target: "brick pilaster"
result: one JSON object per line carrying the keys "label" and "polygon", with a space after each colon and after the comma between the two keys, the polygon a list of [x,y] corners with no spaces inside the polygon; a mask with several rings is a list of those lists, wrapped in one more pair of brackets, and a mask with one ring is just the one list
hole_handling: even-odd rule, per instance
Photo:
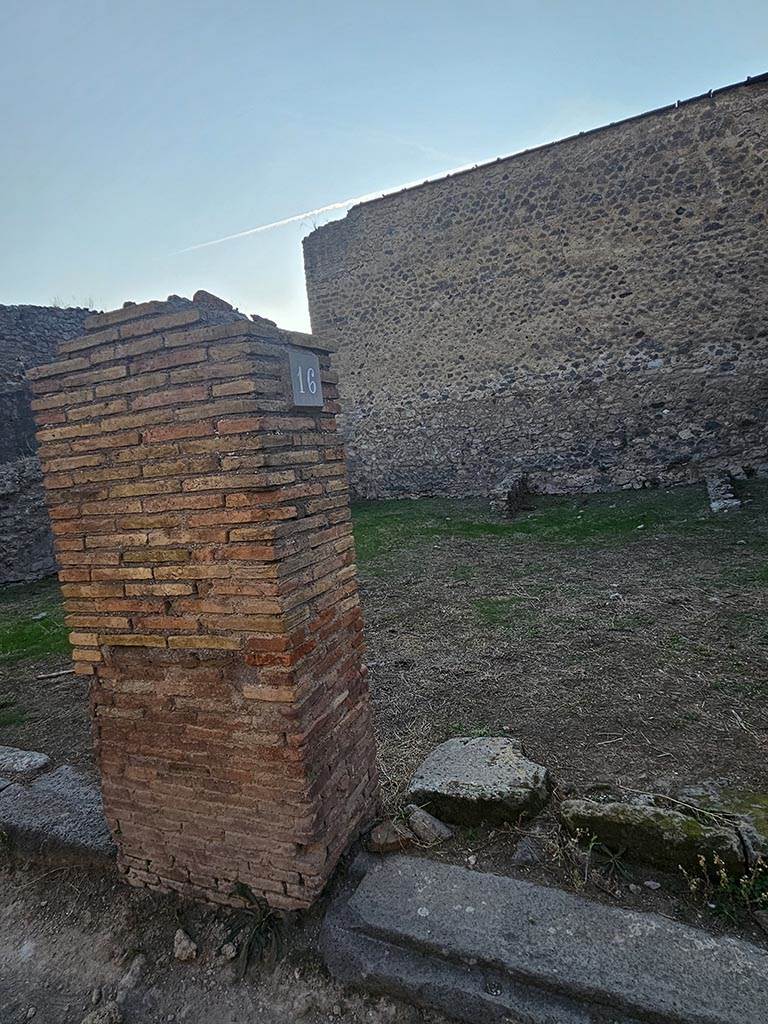
{"label": "brick pilaster", "polygon": [[[327,353],[308,336],[279,330],[267,321],[243,318],[222,302],[202,299],[144,303],[89,318],[85,336],[63,343],[57,361],[30,371],[41,456],[76,670],[90,676],[96,747],[107,816],[119,847],[119,865],[131,883],[239,905],[240,882],[278,907],[304,907],[319,894],[343,850],[375,812],[377,793],[374,745],[362,653],[362,629],[343,448],[336,427],[336,382]],[[322,408],[295,408],[292,403],[288,365],[289,351],[309,349],[319,356],[325,401]]]}

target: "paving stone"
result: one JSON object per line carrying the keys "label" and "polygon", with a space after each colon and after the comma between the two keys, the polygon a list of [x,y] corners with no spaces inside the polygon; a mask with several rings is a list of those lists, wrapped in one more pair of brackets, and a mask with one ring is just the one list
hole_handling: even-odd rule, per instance
{"label": "paving stone", "polygon": [[10,781],[24,781],[30,779],[51,767],[51,759],[44,753],[19,749],[14,747],[0,746],[0,774]]}
{"label": "paving stone", "polygon": [[15,783],[0,791],[0,830],[6,834],[13,850],[29,855],[38,855],[77,862],[109,862],[115,857],[115,850],[104,815],[100,792],[96,783],[73,767],[65,765],[26,784]]}
{"label": "paving stone", "polygon": [[424,807],[442,820],[461,825],[475,825],[483,822],[500,823],[534,815],[547,803],[553,785],[547,769],[529,760],[518,740],[506,737],[481,737],[450,739],[433,750],[414,774],[406,794],[408,801]]}
{"label": "paving stone", "polygon": [[559,890],[419,858],[396,855],[371,866],[354,892],[338,898],[325,919],[321,942],[325,962],[336,979],[375,993],[392,995],[475,1024],[500,1024],[511,1021],[538,1024],[764,1024],[768,1017],[768,954],[758,947],[730,938],[718,938],[660,916],[606,906]]}

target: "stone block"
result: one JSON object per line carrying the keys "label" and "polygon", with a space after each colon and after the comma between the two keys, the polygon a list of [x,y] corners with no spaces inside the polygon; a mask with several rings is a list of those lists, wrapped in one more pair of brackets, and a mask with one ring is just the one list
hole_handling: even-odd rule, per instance
{"label": "stone block", "polygon": [[406,795],[409,802],[418,804],[441,819],[455,824],[474,825],[484,822],[499,823],[534,816],[548,802],[552,784],[547,768],[528,760],[518,739],[503,737],[481,737],[450,739],[434,749],[417,770],[409,784]]}
{"label": "stone block", "polygon": [[607,906],[556,889],[418,858],[397,855],[373,863],[354,892],[338,898],[326,917],[320,941],[327,968],[340,981],[374,993],[392,995],[472,1024],[642,1024],[763,1024],[768,1018],[768,955],[765,950],[731,938],[717,937],[659,916]]}
{"label": "stone block", "polygon": [[5,834],[12,850],[19,853],[76,863],[110,864],[116,853],[105,817],[99,788],[95,782],[73,767],[65,765],[26,784],[12,784],[0,790],[0,831]]}

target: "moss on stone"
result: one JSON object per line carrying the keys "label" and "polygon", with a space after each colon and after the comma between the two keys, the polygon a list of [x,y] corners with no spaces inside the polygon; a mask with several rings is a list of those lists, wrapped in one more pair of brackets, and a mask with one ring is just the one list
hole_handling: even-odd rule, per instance
{"label": "moss on stone", "polygon": [[702,856],[709,868],[714,867],[715,856],[722,860],[728,872],[738,876],[746,869],[740,838],[735,829],[726,825],[706,825],[689,815],[650,804],[636,804],[618,801],[607,803],[577,799],[564,801],[560,808],[561,818],[568,830],[597,840],[611,850],[622,851],[627,858],[646,862],[665,870],[699,870]]}

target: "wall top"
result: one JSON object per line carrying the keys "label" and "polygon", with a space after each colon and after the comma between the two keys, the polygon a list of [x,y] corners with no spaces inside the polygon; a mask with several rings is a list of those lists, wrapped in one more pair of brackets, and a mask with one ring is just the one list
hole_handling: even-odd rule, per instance
{"label": "wall top", "polygon": [[399,189],[384,192],[379,196],[351,206],[345,216],[317,227],[302,240],[306,254],[318,240],[339,234],[349,222],[350,217],[367,208],[404,195],[444,184],[449,181],[482,171],[499,164],[506,164],[537,153],[541,153],[569,143],[613,130],[632,123],[672,113],[684,107],[713,100],[722,95],[741,89],[768,84],[768,71],[710,91],[649,110],[546,143],[450,172],[429,177],[416,184],[411,184]]}
{"label": "wall top", "polygon": [[84,321],[85,334],[58,344],[58,361],[36,367],[27,374],[32,380],[79,368],[73,364],[80,359],[84,368],[89,359],[89,350],[105,345],[134,342],[143,337],[153,335],[157,340],[155,347],[182,344],[182,338],[177,334],[166,342],[163,332],[196,331],[200,341],[248,336],[275,344],[326,353],[333,351],[332,345],[316,340],[311,334],[281,329],[272,321],[254,314],[251,318],[241,313],[224,300],[204,291],[197,291],[191,299],[171,294],[165,301],[155,300],[137,304],[128,301],[122,308],[89,316]]}

